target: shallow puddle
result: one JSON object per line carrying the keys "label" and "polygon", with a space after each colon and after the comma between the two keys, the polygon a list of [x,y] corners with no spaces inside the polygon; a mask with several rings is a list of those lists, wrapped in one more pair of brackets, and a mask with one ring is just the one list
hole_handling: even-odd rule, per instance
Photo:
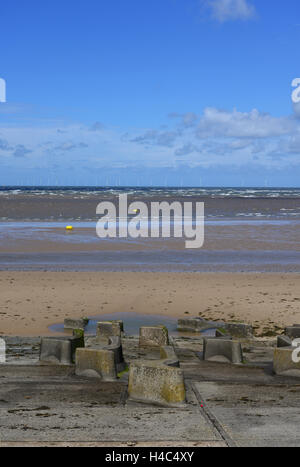
{"label": "shallow puddle", "polygon": [[[164,325],[168,330],[170,335],[176,337],[195,337],[200,336],[200,333],[183,333],[177,331],[177,319],[175,318],[156,315],[145,315],[134,313],[119,312],[121,313],[105,314],[92,317],[88,325],[85,330],[86,335],[96,335],[97,322],[101,321],[118,320],[122,320],[124,323],[125,334],[134,336],[139,335],[139,328],[142,326],[147,326]],[[59,323],[49,327],[50,331],[58,333],[70,334],[70,331],[64,331],[64,323]],[[215,336],[215,328],[201,333],[201,335],[212,336]]]}

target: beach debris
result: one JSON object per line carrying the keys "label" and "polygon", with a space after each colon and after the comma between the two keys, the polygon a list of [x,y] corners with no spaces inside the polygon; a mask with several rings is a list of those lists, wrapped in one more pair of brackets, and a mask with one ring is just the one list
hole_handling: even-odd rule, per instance
{"label": "beach debris", "polygon": [[243,363],[243,354],[241,344],[239,341],[219,339],[207,338],[203,338],[203,360],[208,361],[212,361],[224,363],[241,364]]}
{"label": "beach debris", "polygon": [[169,342],[168,329],[162,325],[156,326],[144,326],[140,328],[139,341],[139,347],[157,347],[168,346]]}

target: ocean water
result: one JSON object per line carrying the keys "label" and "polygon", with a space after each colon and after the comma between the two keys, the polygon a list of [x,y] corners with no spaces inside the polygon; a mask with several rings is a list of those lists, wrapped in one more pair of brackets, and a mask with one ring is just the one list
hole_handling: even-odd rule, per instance
{"label": "ocean water", "polygon": [[226,198],[251,198],[255,199],[266,198],[300,198],[300,188],[235,188],[209,187],[205,188],[197,187],[91,187],[81,186],[76,187],[68,186],[55,186],[49,187],[27,186],[22,187],[14,186],[0,186],[0,196],[18,196],[25,194],[36,196],[55,196],[59,197],[68,195],[75,196],[98,196],[99,194],[106,195],[117,195],[126,193],[130,195],[145,197],[150,197],[162,195],[172,197],[192,197],[196,196],[203,197]]}
{"label": "ocean water", "polygon": [[1,187],[0,189],[0,222],[17,220],[36,221],[44,220],[55,221],[60,220],[87,221],[96,219],[96,207],[99,202],[107,200],[117,202],[119,194],[128,194],[128,202],[137,201],[145,201],[148,205],[153,201],[179,201],[183,202],[190,201],[200,201],[205,203],[206,218],[259,219],[284,218],[300,218],[300,189],[256,188],[165,188],[89,187]]}
{"label": "ocean water", "polygon": [[[94,187],[0,187],[0,270],[72,270],[127,271],[248,272],[300,272],[300,189],[270,188],[188,188]],[[163,244],[159,239],[99,239],[96,234],[96,207],[100,201],[118,201],[118,194],[128,194],[128,202],[144,201],[149,208],[152,201],[205,202],[205,225],[206,241],[210,247],[199,250],[187,250],[175,247],[168,238]],[[65,226],[70,223],[74,226],[73,234],[66,234]],[[117,218],[117,225],[127,224],[127,219]],[[161,218],[150,221],[162,223]]]}

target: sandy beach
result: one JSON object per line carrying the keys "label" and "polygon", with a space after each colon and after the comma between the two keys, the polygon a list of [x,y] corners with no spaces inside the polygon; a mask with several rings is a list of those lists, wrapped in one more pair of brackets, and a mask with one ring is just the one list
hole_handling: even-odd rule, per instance
{"label": "sandy beach", "polygon": [[[253,325],[257,336],[276,335],[287,326],[300,322],[299,294],[300,262],[300,192],[266,190],[262,192],[249,190],[207,190],[136,190],[129,198],[149,203],[156,200],[205,201],[205,244],[201,250],[185,250],[184,238],[99,239],[96,234],[96,206],[100,200],[116,200],[117,192],[113,190],[33,190],[4,190],[0,199],[1,216],[0,232],[0,335],[36,336],[52,334],[48,327],[63,322],[64,318],[86,316],[90,318],[117,313],[133,313],[175,318],[200,316],[212,320],[243,321]],[[71,233],[66,232],[65,227],[71,223],[75,228]]]}
{"label": "sandy beach", "polygon": [[300,311],[299,274],[227,274],[169,273],[95,272],[2,272],[0,274],[0,307],[1,323],[0,334],[5,335],[35,336],[51,334],[49,326],[63,321],[65,317],[91,317],[107,313],[128,312],[174,317],[199,316],[215,320],[243,321],[254,325],[257,336],[264,336],[288,325],[300,322]]}

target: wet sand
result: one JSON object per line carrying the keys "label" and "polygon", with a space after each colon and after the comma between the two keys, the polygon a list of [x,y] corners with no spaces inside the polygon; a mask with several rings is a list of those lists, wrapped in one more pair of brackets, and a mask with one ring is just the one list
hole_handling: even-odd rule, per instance
{"label": "wet sand", "polygon": [[277,333],[286,326],[300,322],[300,274],[209,274],[187,273],[81,272],[10,272],[1,271],[0,276],[0,334],[27,336],[50,335],[49,326],[63,321],[65,317],[91,317],[103,314],[119,312],[132,312],[178,318],[199,316],[215,320],[242,321],[254,325],[257,337]]}
{"label": "wet sand", "polygon": [[[159,249],[170,250],[185,250],[185,240],[180,238],[158,239],[147,238],[133,239],[100,239],[96,233],[96,222],[91,222],[88,227],[82,227],[81,223],[71,222],[74,227],[74,232],[65,232],[66,223],[57,224],[53,223],[13,222],[9,223],[0,223],[0,253],[49,253],[105,251],[151,251]],[[202,251],[300,251],[300,221],[292,220],[270,220],[266,221],[258,220],[249,220],[237,221],[233,219],[212,221],[206,218],[205,225],[205,242]]]}

